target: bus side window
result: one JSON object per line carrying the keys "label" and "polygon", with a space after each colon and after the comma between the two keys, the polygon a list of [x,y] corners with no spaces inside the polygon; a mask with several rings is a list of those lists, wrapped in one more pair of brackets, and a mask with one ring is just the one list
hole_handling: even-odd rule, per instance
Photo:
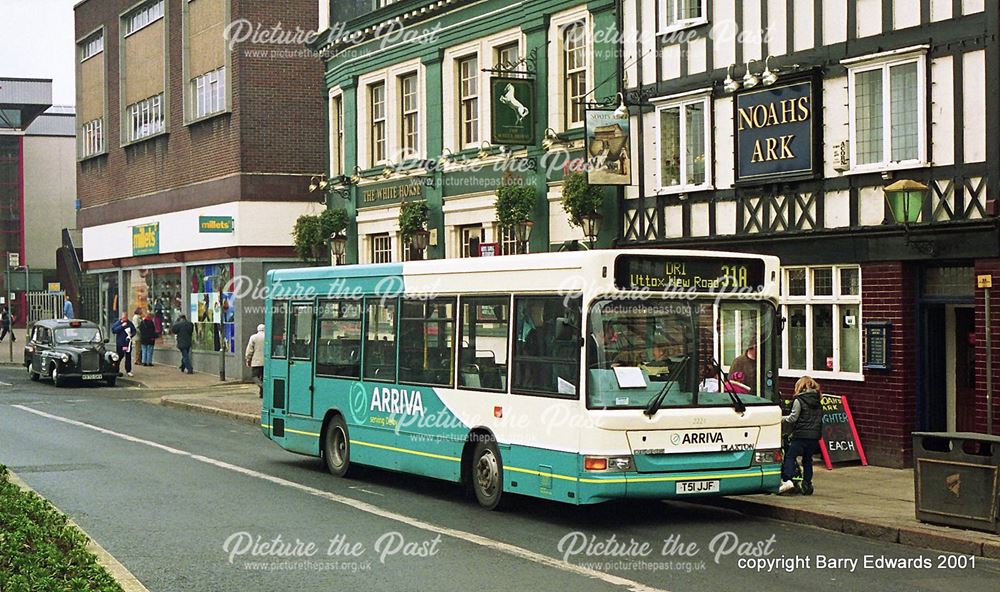
{"label": "bus side window", "polygon": [[400,358],[399,381],[408,383],[447,386],[452,385],[455,320],[455,298],[438,298],[428,301],[403,301],[400,325]]}
{"label": "bus side window", "polygon": [[577,396],[579,391],[579,368],[581,344],[581,299],[577,297],[556,296],[552,297],[515,297],[515,329],[513,391],[520,392],[550,394],[562,396]]}
{"label": "bus side window", "polygon": [[360,378],[361,354],[361,306],[358,302],[344,301],[328,301],[320,304],[318,317],[316,375],[337,376],[351,378]]}
{"label": "bus side window", "polygon": [[510,296],[502,297],[462,297],[461,302],[461,340],[459,360],[459,386],[472,389],[506,391],[508,343],[510,316]]}
{"label": "bus side window", "polygon": [[287,354],[285,337],[286,331],[287,302],[275,301],[272,304],[271,327],[271,358],[285,358]]}
{"label": "bus side window", "polygon": [[365,319],[364,378],[383,381],[394,382],[396,375],[396,299],[371,299],[365,301]]}

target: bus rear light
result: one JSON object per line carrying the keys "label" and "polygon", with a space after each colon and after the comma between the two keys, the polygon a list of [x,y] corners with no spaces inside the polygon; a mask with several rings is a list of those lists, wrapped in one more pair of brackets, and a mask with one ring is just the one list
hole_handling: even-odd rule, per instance
{"label": "bus rear light", "polygon": [[761,450],[757,450],[754,454],[754,464],[757,465],[782,463],[783,458],[782,451],[781,449],[763,449]]}
{"label": "bus rear light", "polygon": [[586,456],[584,459],[584,469],[588,471],[625,472],[634,470],[633,458],[629,456],[600,457],[592,456]]}

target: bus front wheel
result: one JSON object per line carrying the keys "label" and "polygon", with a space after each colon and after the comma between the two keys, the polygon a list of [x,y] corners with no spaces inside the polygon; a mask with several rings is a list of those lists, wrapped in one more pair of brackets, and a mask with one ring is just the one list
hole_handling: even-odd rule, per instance
{"label": "bus front wheel", "polygon": [[485,439],[477,442],[474,451],[471,469],[471,479],[472,487],[478,502],[481,506],[489,510],[497,509],[500,505],[503,494],[503,466],[501,456],[495,441],[491,439]]}
{"label": "bus front wheel", "polygon": [[330,473],[338,477],[346,476],[350,466],[350,445],[347,426],[342,416],[338,415],[331,419],[324,434],[324,444],[323,449],[325,462]]}

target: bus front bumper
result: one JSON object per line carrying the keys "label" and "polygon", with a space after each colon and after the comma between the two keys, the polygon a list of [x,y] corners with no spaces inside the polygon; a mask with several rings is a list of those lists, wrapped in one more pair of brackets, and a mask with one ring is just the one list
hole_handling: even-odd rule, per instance
{"label": "bus front bumper", "polygon": [[624,498],[676,499],[689,499],[707,496],[718,496],[769,493],[776,493],[780,485],[780,464],[750,466],[745,469],[687,472],[641,473],[632,472],[600,474],[584,473],[579,477],[579,496],[581,504],[595,503]]}

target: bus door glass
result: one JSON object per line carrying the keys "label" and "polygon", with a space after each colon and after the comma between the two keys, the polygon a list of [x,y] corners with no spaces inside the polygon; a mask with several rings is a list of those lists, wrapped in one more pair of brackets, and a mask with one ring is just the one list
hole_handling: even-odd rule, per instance
{"label": "bus door glass", "polygon": [[311,416],[312,412],[313,394],[313,351],[314,307],[313,303],[292,303],[290,308],[288,372],[289,390],[288,412],[292,414]]}
{"label": "bus door glass", "polygon": [[265,364],[264,405],[273,414],[278,411],[283,413],[286,408],[288,391],[287,380],[287,337],[288,305],[287,301],[276,300],[271,302],[268,332],[268,357]]}

